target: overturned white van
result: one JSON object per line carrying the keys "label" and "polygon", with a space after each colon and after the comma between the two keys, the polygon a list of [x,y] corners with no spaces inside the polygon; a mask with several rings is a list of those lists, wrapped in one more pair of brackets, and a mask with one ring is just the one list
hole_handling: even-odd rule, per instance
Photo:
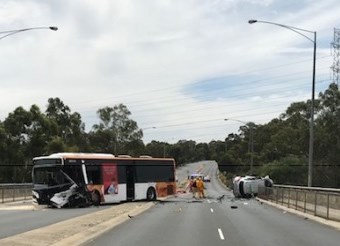
{"label": "overturned white van", "polygon": [[248,198],[255,196],[256,196],[265,190],[264,187],[270,187],[273,185],[273,181],[269,178],[269,176],[264,177],[248,176],[243,177],[239,176],[238,176],[233,179],[233,192],[235,197],[239,197]]}

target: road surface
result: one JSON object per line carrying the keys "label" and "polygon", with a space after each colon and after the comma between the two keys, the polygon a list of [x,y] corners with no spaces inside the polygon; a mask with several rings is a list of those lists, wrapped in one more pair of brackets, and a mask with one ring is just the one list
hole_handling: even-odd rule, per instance
{"label": "road surface", "polygon": [[[88,243],[87,245],[113,245],[117,246],[128,245],[148,246],[157,245],[183,245],[187,246],[208,245],[241,245],[261,246],[286,245],[309,246],[318,245],[338,246],[340,241],[340,232],[332,228],[260,203],[256,200],[234,199],[232,194],[224,189],[216,178],[217,165],[213,162],[201,162],[180,169],[177,174],[179,179],[185,178],[188,173],[200,170],[204,174],[209,174],[211,178],[211,183],[207,183],[207,198],[203,200],[193,199],[191,194],[184,194],[160,203],[144,213],[131,219]],[[223,199],[217,199],[223,195]]]}
{"label": "road surface", "polygon": [[7,204],[6,209],[0,209],[0,239],[14,235],[24,232],[42,227],[49,225],[72,218],[107,208],[107,206],[95,207],[84,208],[78,209],[43,209],[33,210],[28,204],[26,208],[22,209],[23,206],[13,206],[12,210]]}

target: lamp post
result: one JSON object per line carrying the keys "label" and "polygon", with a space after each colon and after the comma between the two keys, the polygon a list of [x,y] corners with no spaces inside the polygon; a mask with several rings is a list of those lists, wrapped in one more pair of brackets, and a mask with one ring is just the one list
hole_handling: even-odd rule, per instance
{"label": "lamp post", "polygon": [[52,26],[48,27],[37,27],[21,29],[15,30],[5,31],[1,31],[0,34],[1,35],[3,36],[0,36],[0,39],[2,39],[8,36],[16,34],[22,32],[33,30],[42,29],[46,29],[54,31],[57,31],[58,29],[58,27]]}
{"label": "lamp post", "polygon": [[[54,26],[49,26],[51,27],[37,27],[29,28],[14,30],[4,31],[0,31],[0,40],[11,35],[17,34],[18,33],[27,31],[31,30],[40,29],[49,29],[53,31],[57,31],[58,29],[58,28]],[[27,162],[25,165],[25,169],[27,170]],[[15,173],[14,177],[15,176],[16,178],[16,169],[14,169]]]}
{"label": "lamp post", "polygon": [[[316,55],[316,31],[312,31],[299,28],[285,25],[272,22],[255,20],[249,20],[248,22],[249,24],[260,23],[270,24],[282,27],[290,30],[304,37],[313,43],[314,48],[313,51],[313,67],[312,88],[311,103],[310,114],[311,114],[309,134],[309,148],[308,169],[308,187],[312,186],[313,163],[313,159],[314,137],[314,109],[315,87],[315,77]],[[312,33],[314,38],[312,39],[301,32],[310,33]]]}
{"label": "lamp post", "polygon": [[235,121],[239,122],[243,124],[248,125],[250,132],[249,138],[250,150],[250,173],[252,176],[253,172],[253,161],[254,145],[253,128],[253,126],[251,122],[247,122],[235,119],[227,118],[223,120],[225,121],[229,121],[227,120]]}

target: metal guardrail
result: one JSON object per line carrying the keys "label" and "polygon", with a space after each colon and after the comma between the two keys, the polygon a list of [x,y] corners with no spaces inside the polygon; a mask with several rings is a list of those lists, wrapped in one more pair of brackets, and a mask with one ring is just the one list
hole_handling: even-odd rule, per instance
{"label": "metal guardrail", "polygon": [[0,184],[0,199],[1,203],[11,202],[30,199],[32,198],[32,191],[33,185],[31,184]]}
{"label": "metal guardrail", "polygon": [[340,189],[333,189],[314,187],[287,186],[285,185],[275,185],[272,187],[265,187],[263,192],[259,192],[259,197],[266,200],[271,201],[276,203],[305,213],[312,214],[316,216],[324,218],[329,220],[340,221]]}

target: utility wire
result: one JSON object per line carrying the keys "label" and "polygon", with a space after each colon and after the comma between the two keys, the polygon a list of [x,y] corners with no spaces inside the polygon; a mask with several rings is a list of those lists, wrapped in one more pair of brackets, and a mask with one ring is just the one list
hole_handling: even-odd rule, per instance
{"label": "utility wire", "polygon": [[[124,98],[129,98],[138,95],[146,93],[153,93],[163,91],[168,91],[172,89],[176,89],[179,87],[177,86],[170,86],[172,87],[168,87],[151,90],[140,91],[138,92],[128,93],[125,95],[116,96],[112,97],[104,98],[100,99],[105,101],[108,100]],[[296,62],[283,64],[260,69],[251,70],[245,73],[236,73],[231,76],[242,76],[253,73],[262,71],[275,70],[275,69],[284,67],[294,65],[301,63],[308,62],[311,60],[309,59],[305,59]],[[95,98],[97,99],[82,101],[83,102],[78,101],[77,104],[82,104],[86,103],[97,102],[99,98]],[[326,58],[331,57],[331,55],[325,55],[327,56],[318,57],[317,60],[320,60]]]}
{"label": "utility wire", "polygon": [[[197,106],[197,102],[183,103],[181,100],[180,102],[170,105],[159,107],[157,112],[155,108],[149,109],[133,110],[132,114],[137,115],[143,113],[143,118],[169,114],[170,113],[163,110],[167,109],[173,109],[176,111],[173,113],[180,113],[198,111],[203,111],[209,109],[215,108],[216,105],[201,107],[202,106]],[[292,97],[292,95],[284,95],[282,92],[290,91],[307,87],[299,85],[294,87],[290,86],[282,87],[269,90],[265,90],[268,92],[274,91],[275,92],[279,91],[281,95],[277,96],[273,99],[269,99],[263,100],[259,103],[271,102],[275,100]],[[240,102],[238,101],[231,103],[226,103],[226,106],[240,105],[249,104],[249,101],[247,101],[243,98],[254,96],[258,96],[252,93],[239,94],[231,96],[227,99],[237,98],[235,99],[243,99],[244,101]],[[178,111],[178,107],[182,108],[185,106],[189,106],[192,105],[196,106],[187,110]],[[82,117],[85,118],[98,118],[98,116],[93,115],[89,116]],[[324,80],[322,81],[318,81],[317,84],[323,83],[328,80]],[[309,83],[305,85],[309,86]],[[213,103],[215,102],[210,102]]]}

